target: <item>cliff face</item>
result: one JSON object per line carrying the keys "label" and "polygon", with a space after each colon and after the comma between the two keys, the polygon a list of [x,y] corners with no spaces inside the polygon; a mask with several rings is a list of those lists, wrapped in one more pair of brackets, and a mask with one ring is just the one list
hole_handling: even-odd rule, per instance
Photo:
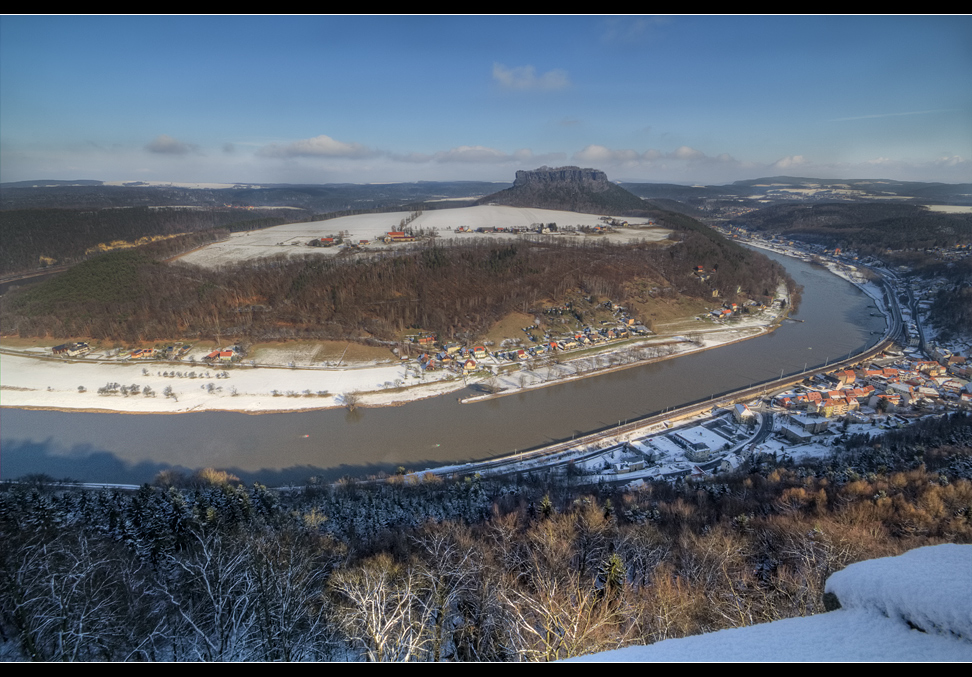
{"label": "cliff face", "polygon": [[600,192],[610,187],[606,174],[602,171],[590,168],[581,168],[574,166],[568,166],[556,168],[550,168],[545,166],[533,171],[517,170],[514,187],[546,184],[553,183],[576,183],[581,184],[585,187]]}
{"label": "cliff face", "polygon": [[513,187],[481,199],[477,204],[500,204],[512,206],[619,215],[636,215],[650,206],[637,197],[609,181],[605,173],[596,169],[571,166],[552,168],[546,166],[532,171],[517,170]]}

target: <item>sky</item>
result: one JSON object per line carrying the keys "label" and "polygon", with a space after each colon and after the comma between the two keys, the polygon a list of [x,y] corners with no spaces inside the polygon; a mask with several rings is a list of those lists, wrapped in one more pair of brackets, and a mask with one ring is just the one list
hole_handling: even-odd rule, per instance
{"label": "sky", "polygon": [[972,16],[737,16],[385,16],[82,16],[0,16],[0,182],[44,179],[234,183],[373,183],[430,180],[512,181],[517,169],[570,165],[603,169],[611,180],[715,184],[774,175],[972,182]]}

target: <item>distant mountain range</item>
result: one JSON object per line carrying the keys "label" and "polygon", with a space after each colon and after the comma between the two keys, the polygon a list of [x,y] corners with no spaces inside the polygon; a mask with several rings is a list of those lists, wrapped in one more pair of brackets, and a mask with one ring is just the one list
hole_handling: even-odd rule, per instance
{"label": "distant mountain range", "polygon": [[694,210],[730,205],[755,207],[792,202],[863,202],[888,201],[918,204],[972,205],[972,183],[954,184],[912,182],[872,179],[841,180],[779,176],[740,181],[720,186],[691,186],[661,183],[611,182],[601,170],[573,167],[541,168],[531,171],[519,171],[513,185],[493,182],[459,181],[374,184],[245,184],[196,188],[177,185],[153,185],[136,181],[117,186],[90,180],[43,180],[0,183],[0,209],[43,208],[47,207],[92,209],[125,206],[291,207],[321,214],[342,211],[363,211],[402,208],[420,204],[430,208],[488,203],[606,213],[627,214],[650,207],[644,199],[664,208],[701,216]]}
{"label": "distant mountain range", "polygon": [[793,202],[870,202],[882,200],[928,204],[972,205],[972,183],[954,184],[913,182],[877,179],[825,179],[779,176],[739,181],[724,186],[689,186],[673,184],[621,182],[621,186],[635,195],[649,200],[666,199],[692,204],[720,199],[747,202],[760,206],[770,203]]}

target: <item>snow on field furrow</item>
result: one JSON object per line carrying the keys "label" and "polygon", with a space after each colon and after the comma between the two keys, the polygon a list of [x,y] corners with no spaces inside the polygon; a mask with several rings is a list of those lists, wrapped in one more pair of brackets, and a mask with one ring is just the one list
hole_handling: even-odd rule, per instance
{"label": "snow on field furrow", "polygon": [[[182,257],[182,262],[209,267],[221,266],[257,258],[284,254],[289,256],[300,255],[334,256],[340,251],[339,247],[311,248],[306,245],[310,240],[348,231],[350,241],[372,240],[390,231],[399,229],[401,221],[409,217],[409,212],[393,212],[389,213],[356,215],[321,221],[287,224],[261,230],[235,233],[227,240],[212,244]],[[549,210],[491,206],[473,207],[425,212],[409,224],[413,229],[437,229],[440,237],[464,240],[479,237],[487,237],[495,239],[512,238],[518,236],[500,234],[484,236],[467,233],[460,234],[451,232],[457,227],[466,226],[474,230],[481,227],[528,227],[534,223],[556,223],[560,226],[567,225],[585,226],[603,225],[599,215]],[[609,236],[613,240],[660,240],[667,237],[669,231],[658,228],[646,230],[631,229]],[[379,251],[389,250],[386,245],[376,244],[371,247]]]}

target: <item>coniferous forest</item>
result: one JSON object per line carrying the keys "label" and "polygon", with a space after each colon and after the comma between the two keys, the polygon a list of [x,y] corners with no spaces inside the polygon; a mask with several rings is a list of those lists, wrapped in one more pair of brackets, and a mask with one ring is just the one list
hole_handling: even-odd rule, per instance
{"label": "coniferous forest", "polygon": [[126,660],[543,661],[824,611],[822,589],[828,576],[851,563],[941,542],[972,543],[972,417],[956,414],[882,437],[844,439],[844,449],[820,466],[760,463],[703,483],[652,484],[625,494],[609,486],[579,487],[572,477],[420,478],[406,473],[368,481],[314,482],[284,491],[242,486],[230,475],[209,469],[188,477],[166,472],[137,491],[80,489],[37,476],[0,489],[0,647],[6,660]]}

